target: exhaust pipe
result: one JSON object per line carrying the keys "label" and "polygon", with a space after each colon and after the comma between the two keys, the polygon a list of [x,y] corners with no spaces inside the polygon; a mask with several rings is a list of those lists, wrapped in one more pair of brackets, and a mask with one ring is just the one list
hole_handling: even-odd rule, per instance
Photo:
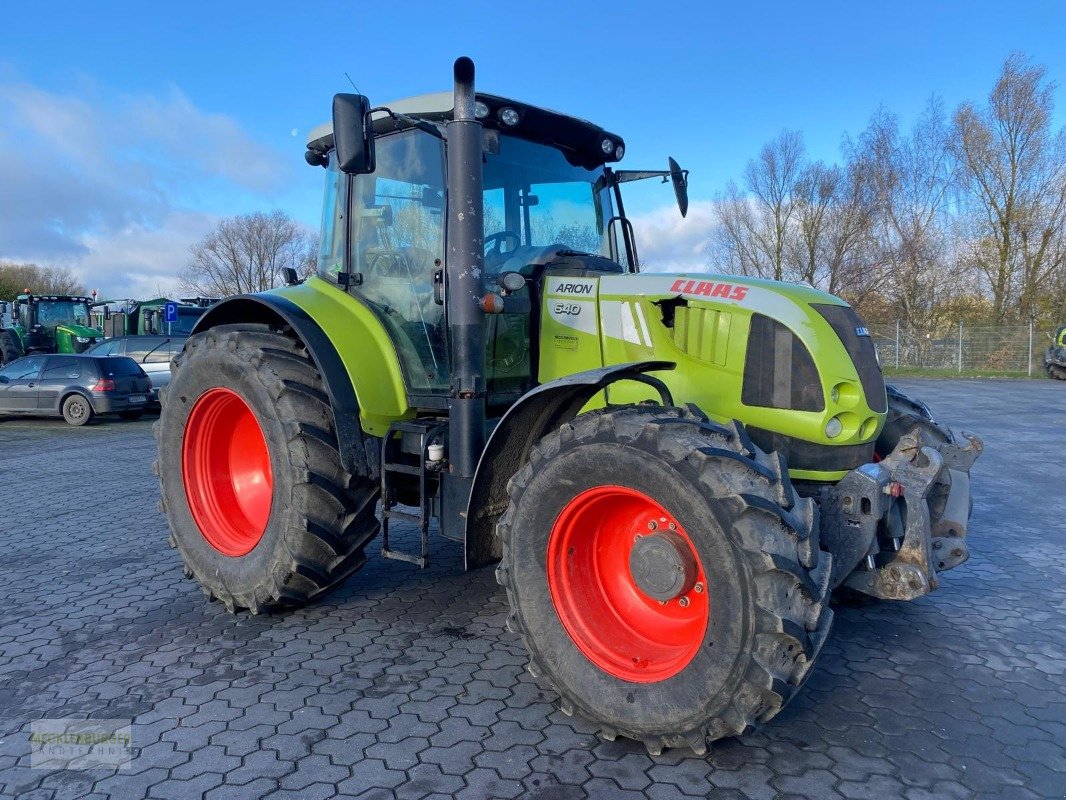
{"label": "exhaust pipe", "polygon": [[[483,328],[483,312],[480,306],[484,254],[482,136],[482,126],[475,116],[474,64],[470,58],[461,57],[454,62],[454,119],[447,124],[448,209],[445,289],[449,331],[452,381],[449,402],[449,460],[455,501],[464,511],[470,487],[485,441],[485,382]],[[458,498],[465,488],[465,496]]]}

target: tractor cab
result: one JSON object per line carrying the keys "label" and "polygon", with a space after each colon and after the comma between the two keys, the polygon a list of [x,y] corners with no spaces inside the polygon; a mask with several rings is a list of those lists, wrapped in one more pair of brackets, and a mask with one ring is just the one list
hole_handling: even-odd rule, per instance
{"label": "tractor cab", "polygon": [[[649,176],[672,180],[683,212],[687,209],[686,174],[671,158],[669,171],[615,172],[610,165],[624,156],[624,140],[593,123],[498,96],[478,93],[473,110],[481,128],[482,192],[483,217],[477,234],[482,248],[481,289],[500,294],[501,312],[487,315],[485,339],[490,404],[504,408],[537,383],[531,338],[536,336],[541,284],[545,272],[574,275],[636,273],[638,261],[632,227],[624,215],[620,183]],[[440,93],[394,102],[368,115],[372,121],[373,170],[344,172],[330,123],[310,132],[306,161],[327,169],[318,275],[358,296],[376,311],[396,346],[410,393],[424,397],[446,393],[450,384],[448,333],[444,300],[447,204],[445,123],[453,117],[453,93]]]}

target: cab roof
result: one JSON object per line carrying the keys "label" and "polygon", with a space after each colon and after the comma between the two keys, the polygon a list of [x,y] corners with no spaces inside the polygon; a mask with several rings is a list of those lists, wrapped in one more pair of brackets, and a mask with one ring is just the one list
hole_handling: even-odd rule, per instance
{"label": "cab roof", "polygon": [[[556,147],[563,151],[572,163],[588,168],[594,168],[620,159],[624,153],[624,142],[622,138],[589,121],[499,96],[478,92],[475,99],[488,106],[488,114],[480,120],[485,128]],[[394,112],[435,122],[445,122],[453,118],[454,97],[452,92],[440,92],[403,99],[384,105]],[[306,148],[317,153],[328,153],[334,146],[332,123],[328,122],[310,130]],[[378,135],[409,127],[406,123],[396,120],[383,111],[373,111],[374,129]],[[517,124],[509,127],[501,122],[498,112],[505,108],[515,109],[519,118]],[[603,144],[608,139],[612,146],[609,154],[604,151]]]}

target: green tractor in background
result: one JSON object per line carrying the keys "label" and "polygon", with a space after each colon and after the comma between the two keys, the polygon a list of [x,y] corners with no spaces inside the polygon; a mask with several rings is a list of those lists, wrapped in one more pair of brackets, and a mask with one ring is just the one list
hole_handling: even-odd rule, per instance
{"label": "green tractor in background", "polygon": [[1045,370],[1049,378],[1060,380],[1066,380],[1066,324],[1059,327],[1052,339],[1052,344],[1047,348],[1044,358]]}
{"label": "green tractor in background", "polygon": [[[472,61],[456,61],[454,93],[419,97],[374,110],[360,94],[334,97],[332,124],[312,132],[305,159],[325,169],[326,189],[318,275],[268,292],[228,298],[207,310],[178,357],[156,429],[162,506],[188,575],[229,609],[263,610],[308,602],[364,566],[368,544],[380,534],[382,556],[426,566],[430,523],[463,548],[468,569],[493,564],[510,603],[508,626],[526,642],[530,671],[559,696],[563,710],[593,719],[604,736],[640,738],[653,753],[746,732],[777,714],[805,681],[830,629],[830,593],[839,586],[880,598],[915,599],[937,588],[942,572],[966,560],[971,466],[982,449],[979,439],[960,442],[919,403],[885,387],[870,334],[847,303],[809,287],[729,276],[640,274],[634,231],[623,210],[622,184],[649,177],[672,183],[682,215],[687,209],[687,175],[671,158],[667,171],[616,171],[623,139],[587,121],[474,90]],[[420,531],[412,552],[399,549],[389,525],[412,520]]]}
{"label": "green tractor in background", "polygon": [[87,297],[60,295],[37,295],[27,292],[16,297],[0,323],[0,365],[32,353],[81,353],[103,338],[101,330],[92,327],[89,305],[92,301]]}
{"label": "green tractor in background", "polygon": [[[123,300],[101,301],[93,304],[91,311],[94,324],[102,330],[108,338],[129,335],[189,335],[199,319],[211,305],[218,302],[218,298],[185,298],[175,301],[162,297],[143,301]],[[176,303],[177,320],[168,322],[164,316],[167,303]]]}

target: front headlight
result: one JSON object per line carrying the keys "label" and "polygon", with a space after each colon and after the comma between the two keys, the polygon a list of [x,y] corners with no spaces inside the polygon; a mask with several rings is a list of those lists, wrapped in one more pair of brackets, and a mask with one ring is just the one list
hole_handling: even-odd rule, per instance
{"label": "front headlight", "polygon": [[77,336],[76,341],[81,344],[87,344],[93,341],[90,337]]}

